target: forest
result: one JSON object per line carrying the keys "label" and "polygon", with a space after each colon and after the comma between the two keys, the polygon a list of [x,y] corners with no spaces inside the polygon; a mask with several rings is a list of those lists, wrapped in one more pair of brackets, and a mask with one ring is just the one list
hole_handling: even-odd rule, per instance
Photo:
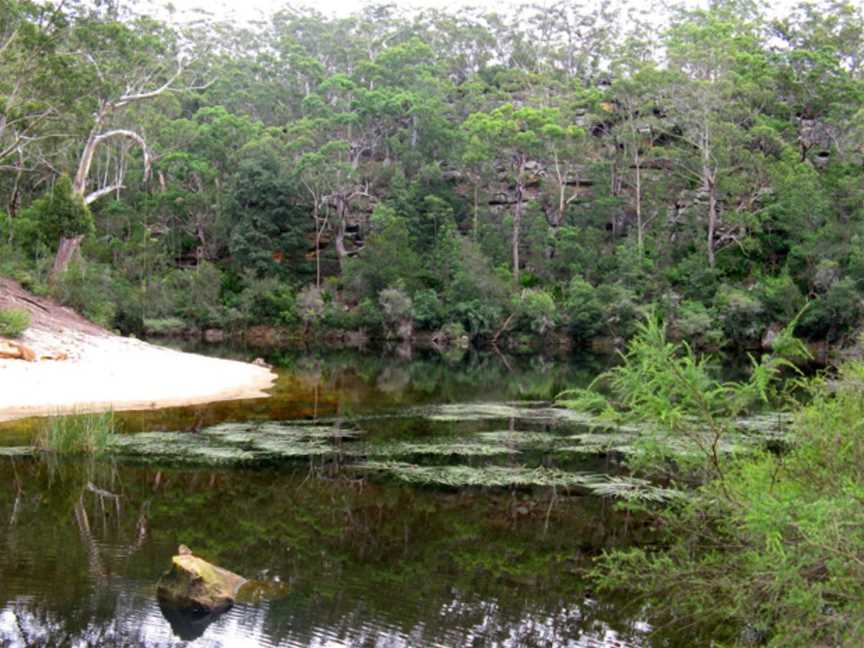
{"label": "forest", "polygon": [[853,2],[802,3],[781,18],[746,0],[715,1],[708,8],[637,12],[617,3],[524,5],[506,13],[403,11],[396,5],[371,5],[346,18],[287,8],[265,22],[226,24],[210,19],[164,23],[117,2],[44,4],[20,0],[2,0],[0,16],[0,272],[127,335],[271,325],[308,337],[327,331],[363,331],[374,337],[405,338],[424,331],[440,339],[508,340],[512,349],[550,338],[566,344],[631,337],[641,309],[650,304],[665,316],[673,335],[706,349],[757,348],[808,303],[795,331],[806,340],[839,344],[852,340],[861,320],[864,285],[864,12]]}
{"label": "forest", "polygon": [[[111,0],[0,0],[0,543],[0,645],[180,645],[207,632],[209,645],[681,646],[859,647],[864,644],[864,8],[859,1],[820,0],[780,6],[749,0],[646,6],[624,0],[557,0],[485,9],[406,9],[403,3],[369,4],[348,15],[288,5],[262,21],[232,21]],[[164,585],[184,565],[204,563],[188,588]],[[211,590],[220,574],[235,585],[203,603],[187,592]],[[183,336],[155,345],[133,338]]]}

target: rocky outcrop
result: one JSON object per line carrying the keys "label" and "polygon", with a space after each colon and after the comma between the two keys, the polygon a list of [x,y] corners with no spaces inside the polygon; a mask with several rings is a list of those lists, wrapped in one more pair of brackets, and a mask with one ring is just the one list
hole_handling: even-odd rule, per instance
{"label": "rocky outcrop", "polygon": [[247,582],[245,578],[193,555],[189,549],[182,545],[178,548],[178,554],[173,557],[171,567],[160,579],[157,586],[157,596],[162,607],[211,613],[220,613],[230,609],[241,586]]}
{"label": "rocky outcrop", "polygon": [[14,359],[32,362],[36,361],[37,357],[35,352],[27,346],[19,343],[3,339],[0,339],[0,359]]}

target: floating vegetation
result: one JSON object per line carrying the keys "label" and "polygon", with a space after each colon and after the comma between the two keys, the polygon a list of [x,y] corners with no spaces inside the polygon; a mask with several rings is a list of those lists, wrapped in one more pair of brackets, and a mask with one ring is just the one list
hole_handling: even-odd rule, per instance
{"label": "floating vegetation", "polygon": [[517,447],[538,447],[540,448],[549,447],[562,440],[562,436],[550,433],[512,430],[504,430],[500,431],[481,432],[474,435],[487,442],[494,442]]}
{"label": "floating vegetation", "polygon": [[220,437],[242,441],[258,438],[262,435],[276,435],[300,439],[332,439],[355,438],[363,434],[360,430],[338,426],[306,425],[299,425],[293,421],[289,423],[270,422],[258,423],[224,423],[201,430],[201,434]]}
{"label": "floating vegetation", "polygon": [[358,469],[385,473],[407,483],[441,486],[458,488],[471,487],[545,487],[578,488],[595,495],[628,499],[661,502],[682,496],[680,491],[658,487],[645,480],[626,477],[615,477],[603,474],[571,472],[553,468],[539,467],[488,466],[478,467],[460,465],[452,466],[422,466],[399,462],[368,462],[355,467]]}
{"label": "floating vegetation", "polygon": [[502,455],[510,455],[519,453],[516,449],[503,445],[495,445],[480,443],[460,442],[451,442],[419,443],[402,442],[375,444],[368,444],[358,447],[350,448],[347,453],[358,456],[367,456],[388,457],[420,455],[437,456],[483,456],[488,457]]}

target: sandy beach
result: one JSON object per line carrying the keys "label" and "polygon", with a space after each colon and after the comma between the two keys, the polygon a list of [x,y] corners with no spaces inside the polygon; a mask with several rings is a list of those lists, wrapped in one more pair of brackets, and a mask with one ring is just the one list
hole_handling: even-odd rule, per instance
{"label": "sandy beach", "polygon": [[0,307],[22,307],[31,312],[34,322],[18,341],[36,353],[37,360],[32,362],[16,359],[0,359],[0,421],[31,416],[77,412],[137,410],[188,405],[217,401],[265,397],[276,376],[269,369],[252,364],[186,353],[111,334],[69,310],[44,299],[34,297],[9,280],[0,280]]}

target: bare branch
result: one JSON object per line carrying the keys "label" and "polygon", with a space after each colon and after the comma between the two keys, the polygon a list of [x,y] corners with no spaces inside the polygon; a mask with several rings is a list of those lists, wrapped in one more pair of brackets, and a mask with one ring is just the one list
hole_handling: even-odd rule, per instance
{"label": "bare branch", "polygon": [[133,131],[125,129],[115,129],[98,135],[93,138],[93,149],[95,149],[99,144],[108,139],[116,137],[124,137],[135,141],[141,148],[143,153],[145,169],[144,174],[145,180],[150,178],[151,170],[151,159],[149,150],[145,139],[137,133]]}
{"label": "bare branch", "polygon": [[125,185],[121,184],[114,184],[102,188],[87,195],[84,200],[88,206],[100,198],[111,193],[125,188]]}

